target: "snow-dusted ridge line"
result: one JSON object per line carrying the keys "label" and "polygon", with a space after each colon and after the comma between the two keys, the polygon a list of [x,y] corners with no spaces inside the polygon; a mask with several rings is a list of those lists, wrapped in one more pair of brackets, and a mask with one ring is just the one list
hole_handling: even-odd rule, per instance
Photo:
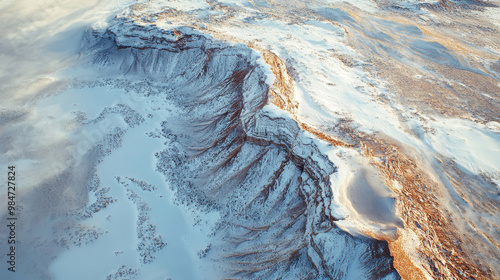
{"label": "snow-dusted ridge line", "polygon": [[[9,84],[26,83],[5,89],[0,110],[0,163],[17,165],[22,181],[19,204],[21,213],[18,279],[86,280],[91,279],[220,279],[226,277],[270,279],[277,278],[390,278],[431,279],[436,278],[479,279],[499,276],[498,202],[500,135],[498,40],[498,8],[485,8],[491,13],[489,22],[482,8],[471,12],[467,6],[481,1],[332,1],[328,0],[294,1],[201,0],[139,1],[113,19],[109,15],[123,9],[122,0],[105,1],[86,11],[93,1],[84,2],[76,13],[60,1],[49,7],[29,6],[39,28],[28,29],[11,26],[29,0],[20,0],[10,5],[4,16],[5,51],[9,42],[16,51],[3,53],[3,79]],[[168,245],[153,248],[154,235],[143,241],[136,231],[151,225]],[[148,206],[147,221],[129,196],[133,191]],[[85,34],[80,55],[74,52],[84,26],[97,26]],[[152,250],[147,263],[137,248],[141,242]],[[370,236],[390,243],[375,241],[358,236]],[[122,177],[127,189],[115,179]],[[394,256],[395,273],[390,255]]]}
{"label": "snow-dusted ridge line", "polygon": [[[158,30],[155,26],[134,25],[128,21],[121,20],[111,27],[114,32],[89,33],[84,52],[93,54],[93,63],[131,78],[149,79],[152,85],[171,81],[168,92],[159,93],[175,103],[177,115],[167,118],[163,123],[163,134],[169,147],[158,154],[158,168],[176,191],[180,203],[209,212],[216,210],[223,216],[211,240],[211,249],[204,254],[208,263],[215,263],[219,269],[211,272],[221,277],[244,276],[248,278],[277,277],[286,274],[298,277],[324,277],[328,278],[349,277],[368,278],[378,275],[397,277],[385,242],[352,237],[336,227],[330,208],[331,200],[330,176],[335,170],[334,166],[317,147],[319,143],[301,130],[296,122],[286,115],[273,113],[278,108],[262,110],[267,101],[269,68],[262,65],[254,51],[243,45],[232,45],[219,41],[210,40],[203,36],[184,35],[177,28],[163,44],[170,45],[158,47],[155,35]],[[331,246],[342,240],[346,243],[333,250]],[[135,35],[131,37],[121,31],[133,30]],[[163,30],[158,36],[164,39]],[[345,261],[350,265],[339,265]]]}

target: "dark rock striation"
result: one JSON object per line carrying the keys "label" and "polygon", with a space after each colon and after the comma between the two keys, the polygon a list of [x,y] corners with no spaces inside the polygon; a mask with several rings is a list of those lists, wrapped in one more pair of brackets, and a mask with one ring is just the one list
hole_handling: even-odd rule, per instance
{"label": "dark rock striation", "polygon": [[141,25],[126,17],[118,17],[106,31],[88,31],[82,53],[88,55],[95,65],[126,76],[128,80],[148,81],[152,87],[161,87],[163,91],[151,91],[162,96],[176,106],[176,116],[165,120],[162,126],[166,149],[157,153],[157,168],[174,187],[179,202],[207,212],[216,211],[221,216],[211,238],[211,246],[202,255],[210,263],[214,262],[223,277],[239,277],[254,279],[380,279],[386,277],[398,279],[386,242],[353,237],[335,226],[331,208],[332,195],[330,177],[337,168],[319,149],[323,144],[307,135],[289,115],[268,103],[269,84],[267,80],[270,72],[267,66],[261,62],[259,54],[246,46],[219,41],[184,26],[173,30],[164,30],[154,25]]}

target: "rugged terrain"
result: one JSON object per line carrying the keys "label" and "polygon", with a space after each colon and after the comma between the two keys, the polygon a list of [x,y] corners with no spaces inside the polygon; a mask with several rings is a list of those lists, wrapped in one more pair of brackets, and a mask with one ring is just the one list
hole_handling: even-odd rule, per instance
{"label": "rugged terrain", "polygon": [[[1,166],[16,165],[23,186],[17,194],[20,207],[18,258],[22,260],[14,279],[429,279],[495,279],[500,277],[499,195],[500,169],[500,40],[497,2],[467,1],[362,1],[358,2],[312,1],[307,3],[291,1],[150,1],[90,7],[64,29],[44,48],[32,43],[22,43],[25,37],[11,39],[11,46],[62,55],[54,45],[65,41],[77,42],[62,61],[47,64],[46,70],[13,77],[3,69],[3,103],[0,112]],[[57,2],[58,16],[43,18],[38,25],[52,30],[67,20],[66,4]],[[97,8],[110,11],[98,20],[93,16]],[[15,56],[19,67],[30,60]],[[12,276],[5,268],[0,275]],[[34,35],[33,42],[44,42]],[[5,61],[12,61],[4,51]]]}

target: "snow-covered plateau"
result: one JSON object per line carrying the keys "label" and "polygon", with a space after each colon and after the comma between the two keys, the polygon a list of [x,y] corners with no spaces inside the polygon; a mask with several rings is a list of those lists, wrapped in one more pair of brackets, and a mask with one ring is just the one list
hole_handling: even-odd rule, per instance
{"label": "snow-covered plateau", "polygon": [[0,179],[5,186],[0,193],[0,269],[0,279],[111,280],[236,279],[500,279],[500,16],[500,1],[456,0],[425,1],[241,0],[131,1],[7,0],[0,3],[0,59]]}

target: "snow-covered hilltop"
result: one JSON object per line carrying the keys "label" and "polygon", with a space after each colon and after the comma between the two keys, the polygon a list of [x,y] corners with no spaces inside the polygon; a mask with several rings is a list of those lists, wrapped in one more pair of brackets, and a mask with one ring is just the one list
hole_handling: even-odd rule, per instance
{"label": "snow-covered hilltop", "polygon": [[[52,52],[55,43],[77,39],[75,51],[56,70],[38,74],[27,83],[12,80],[5,88],[6,107],[0,107],[1,164],[16,165],[25,181],[19,192],[18,272],[0,271],[0,275],[16,279],[491,279],[500,277],[498,228],[500,167],[500,42],[496,3],[479,1],[358,1],[354,3],[331,1],[237,1],[150,1],[131,3],[111,2],[89,8],[78,27],[47,46]],[[105,19],[88,16],[99,7],[117,15]]]}

